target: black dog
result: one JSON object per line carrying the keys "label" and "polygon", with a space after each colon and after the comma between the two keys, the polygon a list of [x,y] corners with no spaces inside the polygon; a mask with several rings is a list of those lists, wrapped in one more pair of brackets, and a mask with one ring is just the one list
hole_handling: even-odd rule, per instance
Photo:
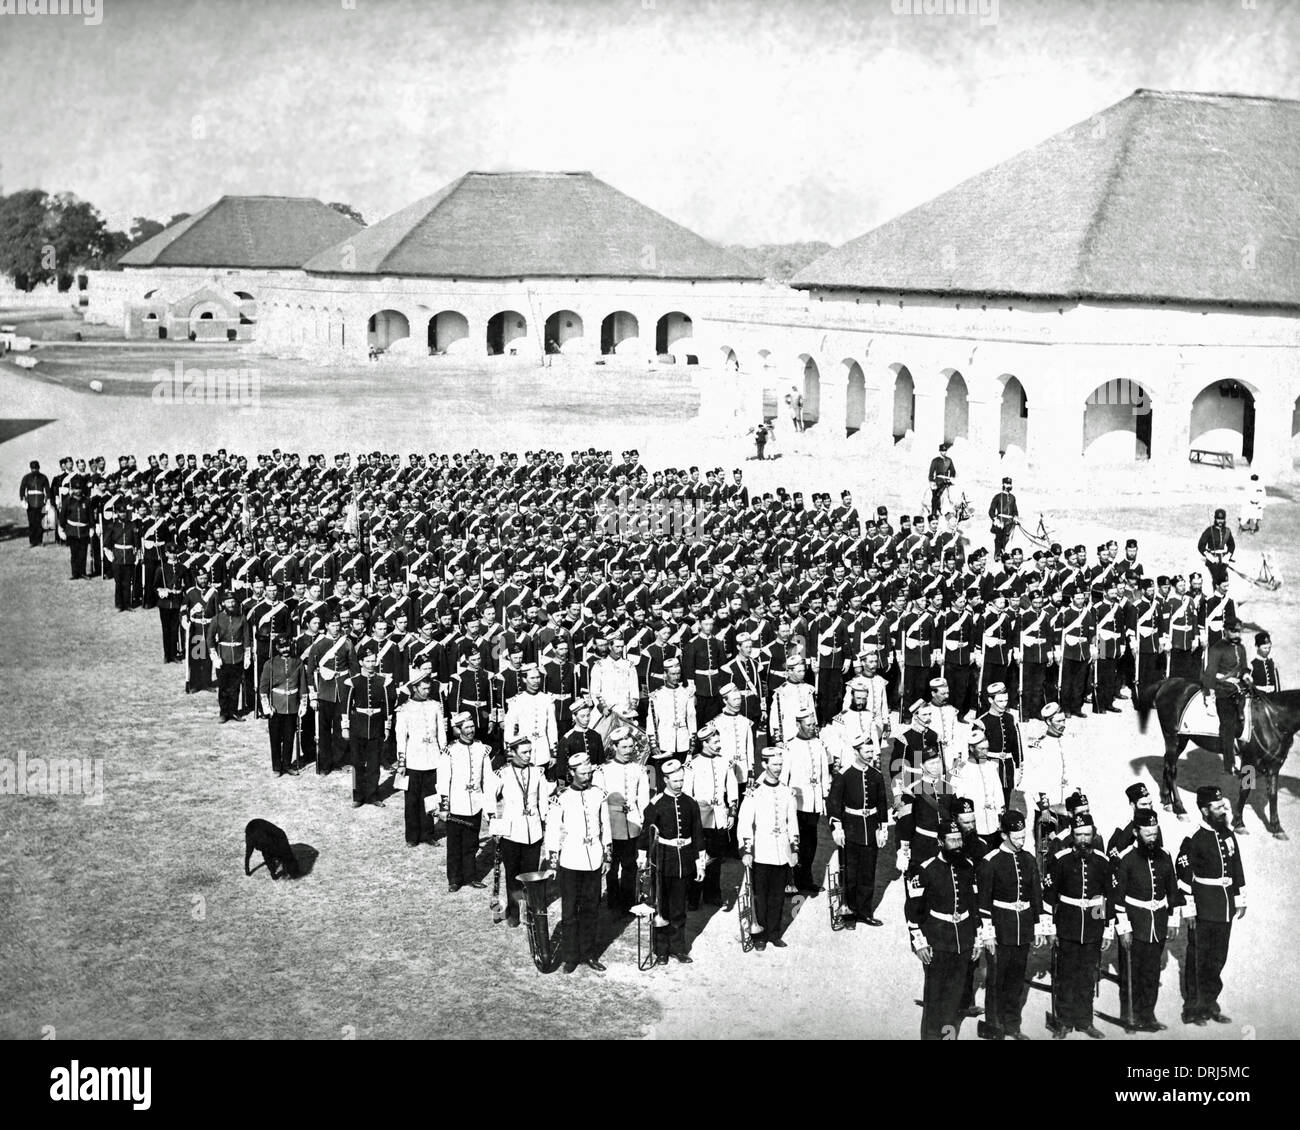
{"label": "black dog", "polygon": [[288,838],[284,831],[269,821],[258,818],[250,821],[245,828],[245,874],[251,875],[249,862],[254,851],[260,851],[264,862],[273,880],[284,874],[297,878],[300,874],[300,866],[293,852]]}

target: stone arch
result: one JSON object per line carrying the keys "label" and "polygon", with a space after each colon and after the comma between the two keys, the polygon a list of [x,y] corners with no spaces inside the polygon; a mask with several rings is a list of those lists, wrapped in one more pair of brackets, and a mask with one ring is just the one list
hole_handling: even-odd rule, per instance
{"label": "stone arch", "polygon": [[781,395],[773,351],[766,348],[756,350],[754,366],[755,379],[760,385],[761,390],[762,412],[765,422],[775,420],[781,407]]}
{"label": "stone arch", "polygon": [[463,351],[463,346],[458,347],[459,343],[468,341],[469,335],[469,323],[466,315],[454,310],[444,310],[429,318],[427,323],[426,342],[430,354],[444,354]]}
{"label": "stone arch", "polygon": [[999,379],[1001,389],[998,450],[1002,456],[1013,446],[1026,453],[1028,445],[1028,398],[1022,382],[1014,374],[1003,374]]}
{"label": "stone arch", "polygon": [[950,443],[959,438],[966,438],[969,434],[969,392],[965,379],[959,370],[953,369],[943,369],[942,374],[946,380],[943,439]]}
{"label": "stone arch", "polygon": [[546,352],[565,353],[565,346],[574,341],[579,341],[583,336],[583,324],[581,316],[571,310],[560,310],[553,313],[546,319],[544,339]]}
{"label": "stone arch", "polygon": [[410,325],[406,315],[394,309],[386,308],[369,315],[367,326],[368,344],[373,348],[387,349],[395,342],[410,337]]}
{"label": "stone arch", "polygon": [[1193,399],[1190,408],[1189,447],[1226,451],[1249,462],[1254,458],[1256,401],[1255,390],[1245,382],[1230,379],[1208,383]]}
{"label": "stone arch", "polygon": [[670,311],[659,318],[656,323],[655,354],[677,354],[679,350],[686,352],[689,348],[689,342],[693,337],[693,322],[690,316],[680,311]]}
{"label": "stone arch", "polygon": [[866,425],[867,411],[867,399],[865,375],[861,366],[853,358],[846,358],[841,362],[845,372],[846,386],[846,411],[845,426],[847,434],[852,434],[862,429]]}
{"label": "stone arch", "polygon": [[1139,382],[1124,378],[1115,378],[1098,385],[1085,399],[1082,426],[1082,452],[1087,459],[1096,462],[1122,462],[1151,459],[1153,415],[1150,394]]}
{"label": "stone arch", "polygon": [[901,440],[907,432],[915,430],[916,403],[915,380],[905,364],[895,363],[888,366],[892,374],[893,392],[893,412],[892,435],[896,441]]}
{"label": "stone arch", "polygon": [[635,343],[639,337],[639,322],[635,315],[625,310],[616,310],[607,315],[601,322],[600,351],[602,355],[612,355],[623,351],[619,348],[627,343]]}
{"label": "stone arch", "polygon": [[720,347],[718,352],[719,364],[721,368],[724,372],[733,373],[739,372],[740,368],[739,360],[736,352],[733,348],[724,345]]}
{"label": "stone arch", "polygon": [[486,333],[487,354],[494,356],[517,351],[528,333],[527,320],[522,314],[514,310],[504,310],[494,314],[488,319]]}
{"label": "stone arch", "polygon": [[805,427],[816,425],[820,417],[821,389],[821,375],[816,359],[810,354],[800,354],[799,359],[802,364],[802,378],[797,387],[802,393],[804,400],[802,416]]}

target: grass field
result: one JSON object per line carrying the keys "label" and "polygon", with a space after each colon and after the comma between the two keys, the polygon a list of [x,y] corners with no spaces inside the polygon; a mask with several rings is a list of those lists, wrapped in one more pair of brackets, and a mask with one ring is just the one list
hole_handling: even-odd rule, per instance
{"label": "grass field", "polygon": [[[218,726],[213,695],[184,696],[182,672],[162,665],[156,613],[115,614],[109,584],[70,581],[62,551],[29,549],[21,535],[0,542],[0,662],[6,756],[103,758],[103,805],[83,805],[81,798],[0,795],[0,1037],[33,1039],[48,1025],[61,1037],[296,1038],[535,1035],[553,1038],[822,1036],[916,1038],[921,974],[902,927],[902,892],[888,851],[881,863],[883,929],[831,935],[823,897],[803,904],[783,950],[742,956],[733,912],[692,916],[695,964],[641,975],[635,968],[635,932],[608,940],[608,974],[536,975],[521,931],[491,924],[484,890],[447,894],[442,848],[403,846],[400,803],[353,811],[343,776],[274,779],[260,724]],[[276,386],[254,411],[153,403],[146,384],[161,355],[51,350],[38,378],[0,364],[0,390],[10,416],[53,421],[0,445],[0,488],[12,499],[28,457],[53,466],[61,453],[199,449],[414,450],[639,447],[647,462],[739,466],[749,450],[741,434],[712,434],[691,421],[693,394],[683,373],[617,374],[600,371],[319,370],[300,362],[266,362]],[[1257,812],[1242,843],[1252,909],[1235,928],[1223,1003],[1237,1025],[1187,1030],[1177,1023],[1177,978],[1183,943],[1170,946],[1159,1011],[1174,1038],[1271,1038],[1300,1036],[1295,1003],[1300,967],[1291,939],[1300,925],[1300,766],[1292,757],[1283,776],[1281,819],[1298,836],[1285,843],[1265,835]],[[1196,569],[1195,539],[1215,504],[1236,505],[1242,473],[1194,471],[1175,484],[1103,479],[1045,491],[1032,474],[1019,484],[1026,509],[1043,510],[1062,541],[1087,543],[1134,534],[1150,572]],[[822,453],[813,434],[774,463],[743,463],[751,488],[853,489],[859,503],[913,509],[918,473],[880,452]],[[1277,593],[1236,585],[1242,617],[1272,630],[1284,681],[1300,682],[1300,518],[1294,478],[1274,488],[1263,536],[1243,539],[1242,568],[1258,567],[1258,544],[1268,545],[1288,582]],[[1125,819],[1124,786],[1158,773],[1160,742],[1127,713],[1079,722],[1074,761],[1104,833]],[[242,875],[242,827],[253,815],[269,818],[319,854],[309,876],[292,883]],[[1214,759],[1192,750],[1181,773],[1186,801],[1201,782],[1219,779]],[[1042,1037],[1046,993],[1031,992],[1025,1031]],[[127,383],[100,397],[85,389],[91,377]],[[1187,827],[1162,814],[1166,843],[1178,844]],[[1116,988],[1105,984],[1099,1009],[1114,1013]],[[978,502],[989,482],[968,485]]]}

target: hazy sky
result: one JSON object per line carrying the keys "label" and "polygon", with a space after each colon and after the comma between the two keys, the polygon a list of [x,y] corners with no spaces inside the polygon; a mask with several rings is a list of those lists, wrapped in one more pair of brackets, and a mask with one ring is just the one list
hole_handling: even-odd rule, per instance
{"label": "hazy sky", "polygon": [[113,225],[197,209],[225,193],[287,194],[351,202],[371,223],[470,169],[584,169],[712,239],[751,243],[813,238],[841,242],[1120,99],[1139,86],[1300,97],[1300,3],[1287,0],[996,0],[996,18],[895,14],[932,0],[264,0],[100,0],[102,21],[91,27],[79,16],[0,15],[0,191],[32,186],[73,192],[97,205]]}

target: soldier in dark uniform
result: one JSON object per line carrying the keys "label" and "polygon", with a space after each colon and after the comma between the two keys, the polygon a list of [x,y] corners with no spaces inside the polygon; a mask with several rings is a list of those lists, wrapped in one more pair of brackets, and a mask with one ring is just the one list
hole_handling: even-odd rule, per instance
{"label": "soldier in dark uniform", "polygon": [[1135,839],[1114,862],[1112,898],[1121,948],[1118,970],[1127,1031],[1160,1032],[1167,1027],[1155,1018],[1163,953],[1167,937],[1176,936],[1179,928],[1179,909],[1185,901],[1178,884],[1172,859],[1160,844],[1160,831],[1156,813],[1150,808],[1136,809],[1134,823]]}
{"label": "soldier in dark uniform", "polygon": [[1019,721],[1009,709],[1009,696],[1005,684],[995,683],[988,686],[989,710],[978,719],[988,738],[988,754],[999,762],[999,774],[1003,789],[1004,806],[1010,807],[1010,800],[1023,764],[1023,744]]}
{"label": "soldier in dark uniform", "polygon": [[939,848],[938,827],[944,813],[946,783],[942,776],[943,768],[942,755],[932,731],[928,731],[919,755],[922,773],[911,785],[899,791],[897,801],[902,810],[897,822],[896,835],[906,872],[911,873],[936,854]]}
{"label": "soldier in dark uniform", "polygon": [[86,561],[93,517],[92,507],[86,497],[85,477],[75,474],[69,481],[68,496],[62,508],[60,518],[65,531],[70,552],[70,580],[83,579],[86,575]]}
{"label": "soldier in dark uniform", "polygon": [[50,497],[50,481],[40,470],[39,461],[30,461],[29,472],[22,478],[19,488],[20,500],[26,505],[29,541],[31,547],[40,546],[43,542],[43,522],[46,504]]}
{"label": "soldier in dark uniform", "polygon": [[1047,674],[1053,655],[1054,640],[1052,631],[1053,609],[1047,602],[1042,589],[1036,587],[1031,594],[1031,607],[1019,613],[1017,620],[1017,630],[1020,646],[1019,662],[1022,699],[1020,706],[1021,716],[1027,719],[1040,717],[1042,709],[1049,697]]}
{"label": "soldier in dark uniform", "polygon": [[1168,580],[1165,576],[1154,579],[1148,578],[1140,580],[1140,594],[1136,602],[1129,604],[1125,624],[1130,649],[1136,664],[1136,685],[1134,689],[1134,706],[1143,690],[1165,677],[1165,660],[1162,650],[1168,627],[1164,612],[1164,606],[1157,594],[1157,585],[1167,585]]}
{"label": "soldier in dark uniform", "polygon": [[977,945],[978,901],[976,869],[961,848],[961,832],[955,821],[943,818],[936,827],[940,846],[937,854],[915,869],[908,877],[905,909],[912,949],[924,965],[924,990],[921,1040],[955,1039],[958,1030],[960,1003],[965,982],[966,966],[977,960],[980,950]]}
{"label": "soldier in dark uniform", "polygon": [[670,954],[680,963],[691,963],[686,936],[687,884],[704,880],[704,867],[699,858],[704,846],[704,835],[699,807],[695,800],[682,792],[686,769],[680,760],[673,758],[662,764],[665,788],[646,808],[638,843],[638,868],[646,863],[651,845],[651,828],[658,830],[655,845],[659,912],[670,924],[654,931],[657,966],[667,964]]}
{"label": "soldier in dark uniform", "polygon": [[1105,1038],[1093,1022],[1093,997],[1103,949],[1110,941],[1114,911],[1107,897],[1110,887],[1110,866],[1106,854],[1094,844],[1095,827],[1090,815],[1076,811],[1071,820],[1071,843],[1049,858],[1043,880],[1043,902],[1053,915],[1057,952],[1053,976],[1057,1026],[1052,1035],[1062,1040],[1074,1029],[1094,1039]]}
{"label": "soldier in dark uniform", "polygon": [[1256,657],[1251,664],[1251,675],[1255,690],[1261,693],[1273,694],[1282,690],[1280,679],[1275,660],[1271,657],[1272,643],[1270,634],[1266,631],[1260,631],[1255,634]]}
{"label": "soldier in dark uniform", "polygon": [[252,663],[251,634],[247,619],[237,609],[234,594],[228,591],[222,598],[222,609],[208,626],[208,651],[217,670],[220,721],[224,723],[233,719],[241,720],[238,710],[240,689],[245,671]]}
{"label": "soldier in dark uniform", "polygon": [[1071,606],[1064,610],[1058,621],[1059,631],[1057,645],[1061,650],[1060,704],[1070,716],[1083,717],[1082,708],[1089,680],[1089,670],[1096,633],[1096,618],[1087,603],[1089,592],[1080,587],[1074,591]]}
{"label": "soldier in dark uniform", "polygon": [[1185,916],[1188,927],[1188,944],[1182,968],[1182,1023],[1204,1026],[1208,1020],[1227,1025],[1233,1021],[1221,1011],[1217,1000],[1222,990],[1222,971],[1227,959],[1233,918],[1244,918],[1246,910],[1245,879],[1237,837],[1230,828],[1230,804],[1216,785],[1198,787],[1196,800],[1205,824],[1182,842],[1176,863],[1178,882],[1186,902]]}
{"label": "soldier in dark uniform", "polygon": [[1026,834],[1025,816],[1013,808],[1000,815],[1001,846],[985,855],[978,870],[981,940],[993,966],[986,982],[985,1013],[994,1038],[1029,1039],[1021,1030],[1025,975],[1031,943],[1036,949],[1044,944],[1050,920],[1045,914],[1038,866],[1033,856],[1024,849]]}
{"label": "soldier in dark uniform", "polygon": [[1011,538],[1018,522],[1018,505],[1012,489],[1012,479],[1005,476],[1002,480],[1002,489],[991,500],[988,511],[991,522],[991,531],[994,536],[994,555],[1000,558]]}
{"label": "soldier in dark uniform", "polygon": [[1215,510],[1212,524],[1203,531],[1198,541],[1197,550],[1205,560],[1212,582],[1216,585],[1222,580],[1227,580],[1228,564],[1235,555],[1235,541],[1231,532],[1226,526],[1226,509],[1220,508]]}
{"label": "soldier in dark uniform", "polygon": [[1225,774],[1234,771],[1238,740],[1243,728],[1244,694],[1249,692],[1251,677],[1245,651],[1240,641],[1240,626],[1235,617],[1224,620],[1224,637],[1209,650],[1201,680],[1203,692],[1208,696],[1212,691],[1215,695],[1215,705],[1219,723],[1219,738]]}
{"label": "soldier in dark uniform", "polygon": [[876,868],[879,850],[886,845],[889,809],[885,780],[879,769],[870,763],[869,736],[861,732],[854,741],[853,761],[832,778],[827,801],[827,809],[834,843],[843,850],[845,901],[846,911],[841,920],[850,930],[859,922],[873,927],[883,924],[874,916]]}
{"label": "soldier in dark uniform", "polygon": [[341,707],[343,737],[348,741],[354,773],[353,808],[368,803],[382,808],[385,804],[378,796],[380,758],[383,744],[392,733],[396,704],[394,691],[377,670],[375,653],[369,652],[360,657],[361,673],[348,679],[344,685]]}
{"label": "soldier in dark uniform", "polygon": [[300,658],[292,653],[289,640],[280,634],[273,637],[271,658],[263,665],[259,681],[258,692],[268,724],[272,769],[277,776],[298,774],[294,753],[295,737],[307,708],[308,682],[305,668]]}
{"label": "soldier in dark uniform", "polygon": [[950,444],[940,443],[938,454],[931,460],[928,471],[928,480],[930,484],[931,494],[930,517],[935,517],[940,513],[943,491],[949,487],[956,477],[955,465],[947,453]]}
{"label": "soldier in dark uniform", "polygon": [[[185,596],[184,574],[177,562],[177,554],[174,546],[169,545],[164,549],[163,562],[155,577],[157,604],[161,627],[164,663],[181,662],[181,653],[180,619]],[[73,539],[72,528],[69,524],[69,541]]]}

